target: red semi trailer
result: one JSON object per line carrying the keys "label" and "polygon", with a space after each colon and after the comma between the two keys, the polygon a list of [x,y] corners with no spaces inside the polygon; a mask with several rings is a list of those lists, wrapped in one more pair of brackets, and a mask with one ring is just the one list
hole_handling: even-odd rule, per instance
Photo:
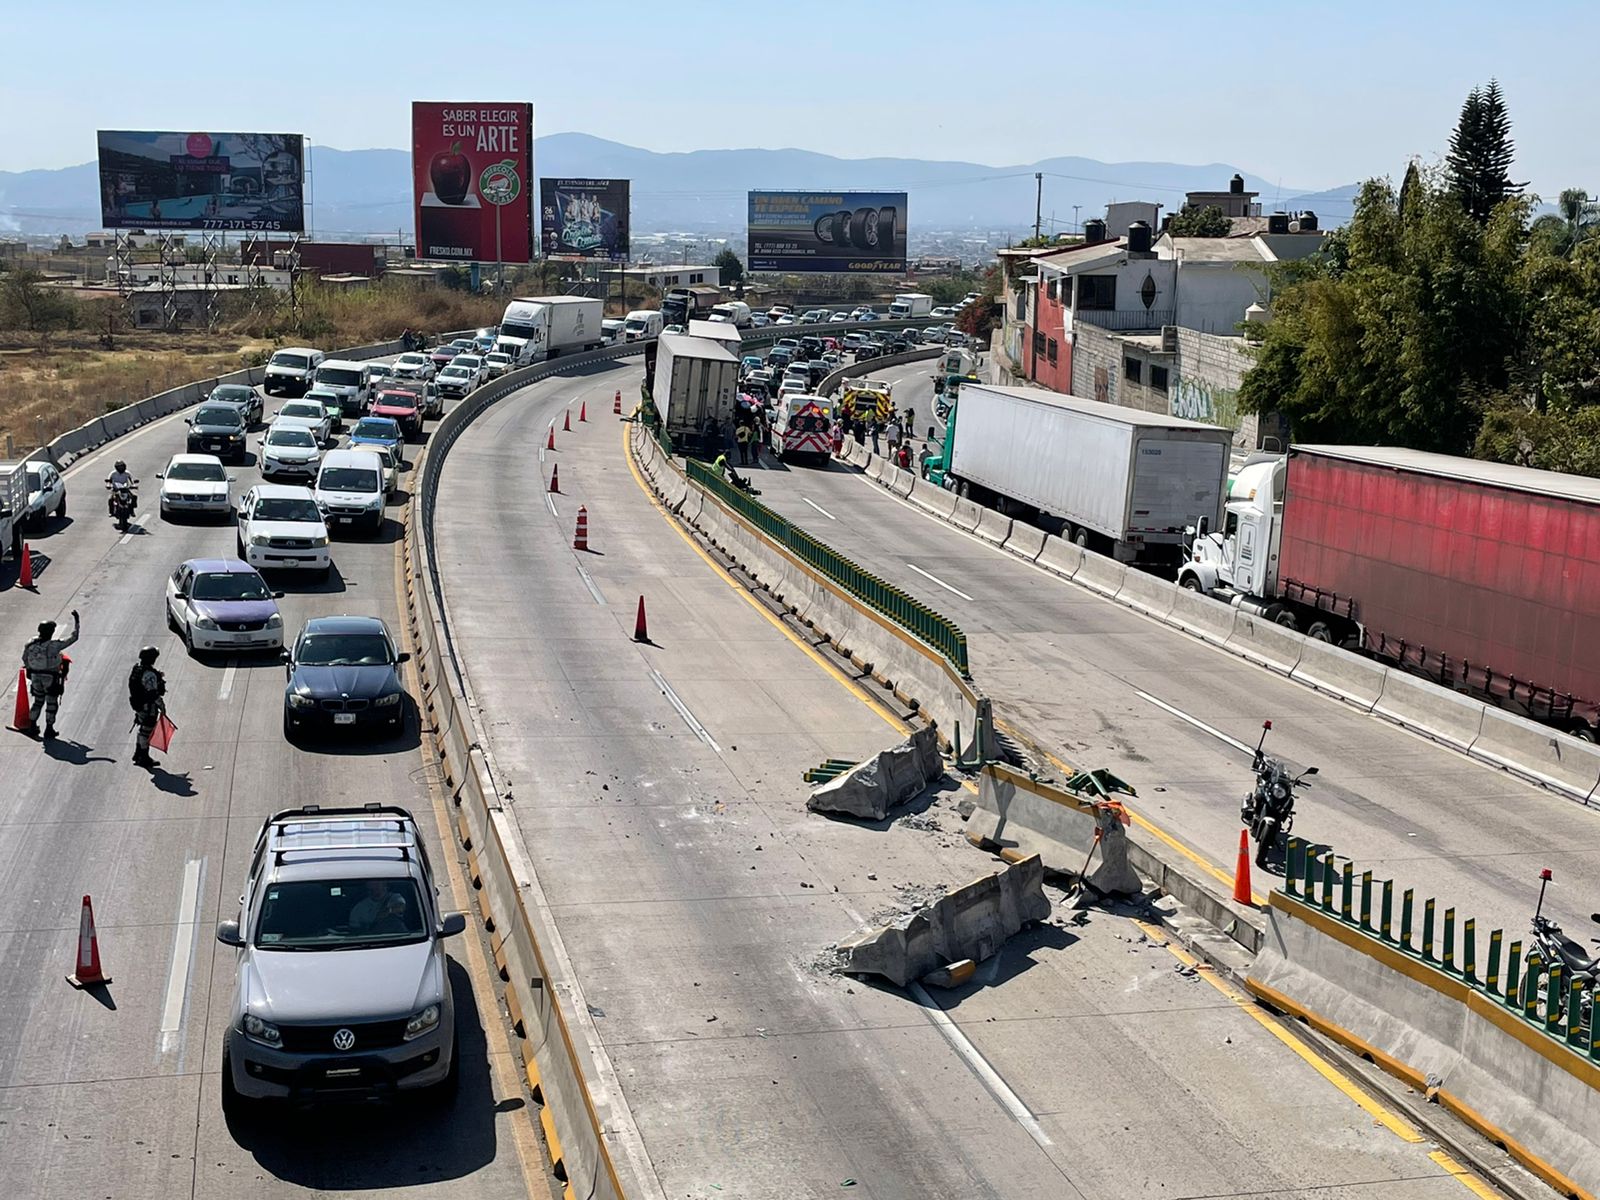
{"label": "red semi trailer", "polygon": [[1402,449],[1300,445],[1281,457],[1247,464],[1234,479],[1224,530],[1198,528],[1179,583],[1262,613],[1280,624],[1389,662],[1592,740],[1600,726],[1600,480]]}

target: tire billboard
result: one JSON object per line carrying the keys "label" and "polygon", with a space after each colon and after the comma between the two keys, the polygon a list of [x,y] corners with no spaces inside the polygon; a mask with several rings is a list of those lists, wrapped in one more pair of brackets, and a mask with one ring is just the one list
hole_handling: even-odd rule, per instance
{"label": "tire billboard", "polygon": [[907,193],[764,191],[750,191],[748,198],[748,270],[771,272],[904,273],[907,255]]}
{"label": "tire billboard", "polygon": [[297,134],[101,130],[97,134],[102,223],[108,229],[304,232],[305,228],[304,171],[304,138]]}
{"label": "tire billboard", "polygon": [[521,263],[532,261],[534,248],[532,193],[533,111],[530,103],[413,102],[413,194],[418,259]]}
{"label": "tire billboard", "polygon": [[627,260],[629,252],[629,181],[609,179],[559,179],[545,178],[540,180],[540,223],[544,256],[552,258]]}

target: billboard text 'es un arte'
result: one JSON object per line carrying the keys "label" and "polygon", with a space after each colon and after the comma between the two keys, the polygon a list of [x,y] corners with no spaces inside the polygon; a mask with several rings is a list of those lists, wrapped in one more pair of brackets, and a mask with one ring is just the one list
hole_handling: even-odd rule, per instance
{"label": "billboard text 'es un arte'", "polygon": [[108,229],[304,232],[305,224],[303,136],[292,134],[101,130],[97,135],[102,224]]}
{"label": "billboard text 'es un arte'", "polygon": [[527,263],[534,252],[532,186],[533,117],[531,104],[413,102],[413,182],[418,258],[467,261]]}
{"label": "billboard text 'es un arte'", "polygon": [[864,273],[905,271],[907,254],[906,193],[763,191],[750,191],[748,199],[748,258],[751,271]]}

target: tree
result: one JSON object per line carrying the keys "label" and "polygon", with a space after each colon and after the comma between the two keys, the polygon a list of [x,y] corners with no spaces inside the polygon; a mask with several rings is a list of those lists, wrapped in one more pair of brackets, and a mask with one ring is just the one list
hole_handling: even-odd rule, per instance
{"label": "tree", "polygon": [[1587,239],[1600,235],[1600,205],[1591,200],[1586,189],[1568,188],[1560,193],[1556,213],[1542,216],[1535,220],[1530,230],[1532,237],[1546,246],[1550,251],[1564,256],[1569,255],[1578,244]]}
{"label": "tree", "polygon": [[744,266],[735,252],[730,248],[725,248],[714,258],[714,264],[719,270],[719,281],[722,287],[736,286],[743,283],[745,274]]}
{"label": "tree", "polygon": [[1492,79],[1486,87],[1472,89],[1463,105],[1456,129],[1450,138],[1450,150],[1446,160],[1449,183],[1463,209],[1481,224],[1486,223],[1496,206],[1504,200],[1521,194],[1525,185],[1512,183],[1509,173],[1514,157],[1510,120],[1497,81]]}
{"label": "tree", "polygon": [[23,269],[8,272],[0,284],[0,326],[20,329],[39,334],[41,345],[46,343],[51,332],[57,329],[75,327],[78,320],[77,304],[71,297],[58,290],[43,285],[43,277],[38,271]]}
{"label": "tree", "polygon": [[1232,228],[1231,221],[1218,206],[1208,205],[1202,208],[1186,207],[1171,217],[1167,231],[1172,237],[1190,237],[1219,238],[1228,236]]}

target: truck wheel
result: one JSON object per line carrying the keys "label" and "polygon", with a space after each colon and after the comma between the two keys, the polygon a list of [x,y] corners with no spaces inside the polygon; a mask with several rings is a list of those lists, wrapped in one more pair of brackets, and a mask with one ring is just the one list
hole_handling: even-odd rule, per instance
{"label": "truck wheel", "polygon": [[1270,617],[1273,623],[1293,631],[1298,628],[1294,613],[1290,609],[1282,608]]}
{"label": "truck wheel", "polygon": [[1333,632],[1328,623],[1320,620],[1312,623],[1306,631],[1306,636],[1311,639],[1330,644],[1334,642]]}
{"label": "truck wheel", "polygon": [[965,500],[970,498],[970,482],[963,480],[957,484],[957,493],[960,498]]}
{"label": "truck wheel", "polygon": [[1070,529],[1070,540],[1077,546],[1084,549],[1088,549],[1090,540],[1088,530],[1082,527],[1072,526]]}
{"label": "truck wheel", "polygon": [[1594,728],[1586,724],[1580,724],[1570,729],[1569,733],[1576,739],[1593,744],[1597,741],[1597,736]]}
{"label": "truck wheel", "polygon": [[1197,593],[1201,592],[1202,590],[1198,577],[1193,575],[1188,575],[1183,577],[1179,581],[1179,586],[1185,590]]}

